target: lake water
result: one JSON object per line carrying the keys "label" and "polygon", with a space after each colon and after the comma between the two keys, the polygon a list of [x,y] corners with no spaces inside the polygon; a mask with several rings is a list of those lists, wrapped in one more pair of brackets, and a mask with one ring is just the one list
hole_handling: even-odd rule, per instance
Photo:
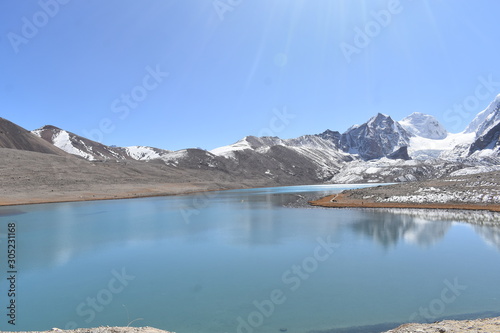
{"label": "lake water", "polygon": [[[481,316],[500,312],[500,227],[461,223],[452,215],[366,210],[290,207],[300,196],[328,194],[342,191],[346,186],[304,186],[217,192],[186,196],[9,207],[0,208],[0,275],[8,277],[6,236],[8,223],[16,223],[16,326],[8,325],[9,281],[3,277],[0,283],[0,329],[13,331],[96,326],[151,326],[180,333],[261,332],[335,332],[335,328],[349,328],[341,332],[376,332],[407,321],[433,322],[438,319],[470,314]],[[495,215],[474,213],[461,219],[495,219]]]}

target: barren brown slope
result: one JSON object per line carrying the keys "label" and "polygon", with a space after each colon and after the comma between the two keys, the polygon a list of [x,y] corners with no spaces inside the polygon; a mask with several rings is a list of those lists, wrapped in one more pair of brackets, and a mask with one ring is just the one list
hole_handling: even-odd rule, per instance
{"label": "barren brown slope", "polygon": [[67,155],[67,153],[33,134],[27,130],[5,119],[0,117],[0,148],[5,148],[23,150],[56,155],[63,156]]}
{"label": "barren brown slope", "polygon": [[280,184],[268,178],[248,176],[244,179],[220,170],[190,169],[165,165],[161,160],[148,162],[126,161],[91,162],[68,154],[63,156],[11,149],[0,148],[0,205],[9,205],[35,203],[91,200],[125,198],[181,194],[203,191],[268,186],[276,186]]}

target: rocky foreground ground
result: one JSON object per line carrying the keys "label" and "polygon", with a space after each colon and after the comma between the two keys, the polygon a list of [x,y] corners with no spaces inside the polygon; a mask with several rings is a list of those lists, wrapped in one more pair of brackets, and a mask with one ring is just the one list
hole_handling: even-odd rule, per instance
{"label": "rocky foreground ground", "polygon": [[443,333],[469,332],[472,333],[495,333],[500,332],[500,317],[492,318],[472,320],[457,321],[447,320],[436,323],[428,324],[405,324],[395,329],[387,331],[386,333]]}
{"label": "rocky foreground ground", "polygon": [[[464,320],[460,321],[448,320],[438,322],[430,324],[405,324],[383,333],[456,333],[460,332],[477,333],[500,333],[500,317],[492,318],[472,320]],[[99,327],[95,328],[70,330],[62,330],[55,328],[49,331],[39,333],[173,333],[149,327],[142,327],[138,328],[134,327]],[[331,333],[335,333],[334,329]],[[373,333],[377,332],[369,332]]]}

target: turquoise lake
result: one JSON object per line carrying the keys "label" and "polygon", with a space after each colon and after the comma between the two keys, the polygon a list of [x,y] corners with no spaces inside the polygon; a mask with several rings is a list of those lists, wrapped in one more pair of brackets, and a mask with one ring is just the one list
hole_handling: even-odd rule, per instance
{"label": "turquoise lake", "polygon": [[[213,192],[194,195],[123,200],[0,207],[0,310],[0,330],[18,331],[92,327],[103,325],[116,326],[150,326],[179,333],[334,332],[378,332],[408,321],[433,322],[439,319],[488,316],[500,313],[500,228],[482,220],[494,221],[499,215],[487,213],[470,213],[458,219],[454,214],[404,211],[312,208],[296,203],[305,197],[332,194],[354,186],[305,186]],[[7,260],[7,235],[9,223],[16,223],[16,326],[8,324],[9,286]],[[463,223],[469,219],[477,224]]]}

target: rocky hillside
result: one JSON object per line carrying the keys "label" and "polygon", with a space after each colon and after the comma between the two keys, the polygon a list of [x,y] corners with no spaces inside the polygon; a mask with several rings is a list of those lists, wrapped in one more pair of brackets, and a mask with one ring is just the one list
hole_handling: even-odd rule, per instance
{"label": "rocky hillside", "polygon": [[38,152],[57,155],[65,155],[65,153],[56,147],[39,138],[23,128],[3,118],[0,118],[0,148],[5,148]]}

